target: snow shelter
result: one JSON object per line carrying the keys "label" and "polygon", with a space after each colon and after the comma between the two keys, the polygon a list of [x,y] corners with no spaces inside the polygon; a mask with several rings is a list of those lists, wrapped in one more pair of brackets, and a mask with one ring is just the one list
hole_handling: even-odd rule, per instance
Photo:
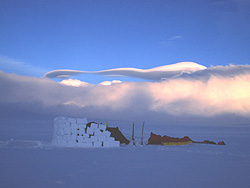
{"label": "snow shelter", "polygon": [[62,147],[115,147],[119,147],[120,145],[120,141],[111,136],[111,132],[106,130],[106,126],[102,124],[98,124],[93,122],[87,123],[87,119],[85,118],[74,118],[62,117],[58,117],[54,119],[54,131],[52,143],[57,146]]}

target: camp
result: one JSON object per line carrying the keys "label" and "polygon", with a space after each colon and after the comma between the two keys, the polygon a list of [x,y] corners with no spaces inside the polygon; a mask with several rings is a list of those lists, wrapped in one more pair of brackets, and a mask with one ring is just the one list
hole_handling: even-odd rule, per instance
{"label": "camp", "polygon": [[96,148],[103,147],[118,147],[122,144],[128,144],[129,142],[116,126],[116,128],[108,127],[107,129],[106,126],[102,124],[99,124],[95,122],[89,122],[88,124],[87,118],[76,118],[62,117],[58,117],[54,119],[54,132],[52,142],[53,145],[60,147],[82,147],[80,148],[92,147]]}

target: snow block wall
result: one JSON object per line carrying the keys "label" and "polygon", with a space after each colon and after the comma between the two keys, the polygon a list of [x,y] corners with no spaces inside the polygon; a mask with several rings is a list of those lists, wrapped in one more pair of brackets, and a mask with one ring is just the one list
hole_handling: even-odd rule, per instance
{"label": "snow block wall", "polygon": [[87,126],[87,119],[85,118],[74,118],[62,117],[58,117],[54,119],[54,133],[52,143],[57,146],[64,147],[117,147],[121,146],[119,141],[115,141],[113,137],[109,136],[112,134],[108,131],[106,131],[106,125],[93,123],[90,124],[90,127]]}

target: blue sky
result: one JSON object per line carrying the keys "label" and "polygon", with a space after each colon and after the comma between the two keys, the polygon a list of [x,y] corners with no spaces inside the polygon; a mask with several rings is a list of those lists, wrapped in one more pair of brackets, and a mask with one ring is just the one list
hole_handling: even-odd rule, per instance
{"label": "blue sky", "polygon": [[[246,0],[205,0],[201,1],[197,0],[133,1],[54,1],[26,1],[0,0],[0,57],[6,61],[0,62],[1,70],[24,75],[40,77],[48,71],[59,69],[71,69],[93,71],[123,67],[133,67],[145,69],[185,61],[192,61],[208,67],[217,65],[240,64],[249,64],[250,56],[250,3]],[[102,79],[97,76],[84,75],[81,79],[91,82],[98,82]],[[23,66],[19,67],[10,62],[17,62]]]}
{"label": "blue sky", "polygon": [[[19,118],[69,116],[95,119],[136,120],[178,124],[221,125],[249,125],[250,105],[250,11],[250,0],[202,0],[128,1],[87,1],[44,1],[12,1],[0,1],[0,118],[11,119]],[[86,72],[71,79],[59,80],[55,76],[75,75],[80,71],[95,71],[95,75]],[[77,71],[56,71],[59,69],[69,69]],[[120,74],[127,77],[108,76]]]}

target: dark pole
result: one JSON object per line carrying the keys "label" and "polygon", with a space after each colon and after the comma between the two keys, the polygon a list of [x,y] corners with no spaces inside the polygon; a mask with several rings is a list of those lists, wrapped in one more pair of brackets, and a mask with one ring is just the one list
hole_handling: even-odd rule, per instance
{"label": "dark pole", "polygon": [[133,145],[135,145],[134,134],[134,123],[133,121],[132,128],[132,135]]}
{"label": "dark pole", "polygon": [[146,122],[143,122],[142,129],[141,141],[141,145],[143,145],[143,136],[144,124]]}

